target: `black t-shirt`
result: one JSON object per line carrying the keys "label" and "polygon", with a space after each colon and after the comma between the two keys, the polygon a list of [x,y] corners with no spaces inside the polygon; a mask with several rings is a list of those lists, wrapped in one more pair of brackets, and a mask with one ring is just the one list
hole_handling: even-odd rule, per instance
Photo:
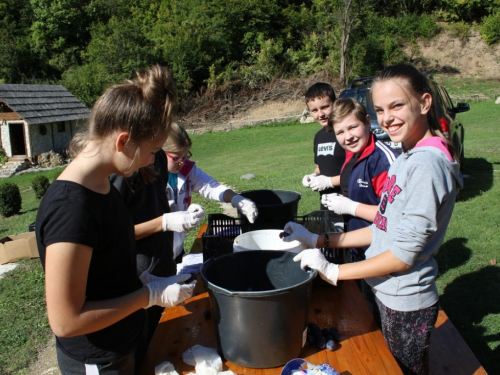
{"label": "black t-shirt", "polygon": [[[314,139],[314,162],[318,165],[321,175],[331,177],[340,175],[341,168],[345,160],[345,151],[339,144],[336,138],[334,131],[328,131],[324,128],[323,128],[317,132]],[[322,194],[340,193],[340,187],[336,187],[319,192]]]}
{"label": "black t-shirt", "polygon": [[[140,173],[128,178],[116,175],[112,175],[110,179],[121,194],[134,223],[139,224],[156,218],[164,214],[170,212],[166,191],[165,191],[168,179],[168,170],[166,156],[164,150],[159,150],[155,156],[154,169],[158,173],[153,183],[145,183]],[[137,266],[140,271],[147,271],[154,275],[164,277],[172,276],[176,274],[176,265],[173,259],[173,233],[168,231],[153,234],[137,241],[136,245],[137,257]]]}
{"label": "black t-shirt", "polygon": [[[117,190],[112,185],[109,194],[99,194],[71,181],[56,180],[50,186],[43,198],[38,211],[36,223],[36,238],[42,265],[45,269],[46,246],[61,242],[67,242],[85,245],[93,249],[88,275],[86,294],[86,301],[97,301],[115,298],[128,294],[141,288],[142,284],[137,276],[133,222]],[[143,326],[144,310],[141,309],[118,322],[97,332],[68,338],[56,337],[58,346],[69,356],[81,362],[94,363],[102,363],[123,355],[136,347]]]}

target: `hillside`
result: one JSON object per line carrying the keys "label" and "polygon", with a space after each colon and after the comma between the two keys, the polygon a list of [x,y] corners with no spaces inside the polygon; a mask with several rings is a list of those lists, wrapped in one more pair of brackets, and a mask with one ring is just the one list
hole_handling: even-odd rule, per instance
{"label": "hillside", "polygon": [[[332,83],[339,94],[341,89],[337,79],[323,75],[307,78],[308,79],[276,80],[270,83],[262,90],[258,91],[229,92],[224,95],[224,99],[197,98],[198,102],[194,105],[189,114],[178,119],[184,126],[191,129],[209,128],[215,131],[230,129],[264,120],[272,120],[290,116],[300,116],[305,107],[303,100],[303,94],[312,83],[319,81],[324,81]],[[417,47],[407,45],[403,48],[414,64],[420,68],[438,75],[451,76],[461,78],[474,78],[496,80],[500,86],[500,44],[489,48],[482,39],[479,32],[475,30],[471,30],[466,40],[462,40],[455,36],[452,31],[444,30],[431,40],[419,40]]]}

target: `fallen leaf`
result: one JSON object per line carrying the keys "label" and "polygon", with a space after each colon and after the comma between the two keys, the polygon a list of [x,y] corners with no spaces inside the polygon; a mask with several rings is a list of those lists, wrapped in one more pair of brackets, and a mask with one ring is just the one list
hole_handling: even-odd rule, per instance
{"label": "fallen leaf", "polygon": [[492,265],[496,265],[497,261],[496,258],[494,258],[490,260],[490,264]]}

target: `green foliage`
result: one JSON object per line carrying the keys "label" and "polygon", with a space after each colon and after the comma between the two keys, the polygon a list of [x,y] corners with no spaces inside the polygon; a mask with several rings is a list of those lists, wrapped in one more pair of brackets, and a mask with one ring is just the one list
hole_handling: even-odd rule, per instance
{"label": "green foliage", "polygon": [[451,35],[455,38],[456,38],[462,41],[466,41],[469,35],[470,29],[471,31],[471,26],[468,24],[462,21],[458,22],[455,22],[449,23],[444,27],[447,29],[451,31]]}
{"label": "green foliage", "polygon": [[442,8],[440,14],[440,16],[443,20],[455,22],[459,21],[468,22],[479,21],[484,17],[493,13],[498,8],[499,4],[498,0],[442,0]]}
{"label": "green foliage", "polygon": [[498,10],[494,13],[484,18],[480,29],[482,37],[489,46],[494,45],[500,41],[500,10]]}
{"label": "green foliage", "polygon": [[0,146],[0,163],[5,164],[8,160],[8,156],[7,156],[5,151],[3,147]]}
{"label": "green foliage", "polygon": [[252,64],[248,66],[243,66],[240,68],[243,82],[243,85],[252,88],[256,88],[264,83],[272,80],[278,72],[279,66],[276,62],[281,54],[283,49],[283,44],[281,40],[274,41],[273,39],[264,40],[265,36],[263,34],[259,34],[257,38],[258,42],[257,50],[248,52],[252,55]]}
{"label": "green foliage", "polygon": [[20,191],[17,185],[9,182],[4,183],[0,184],[0,214],[5,217],[9,217],[15,215],[19,213],[21,208],[22,202]]}
{"label": "green foliage", "polygon": [[38,176],[36,176],[32,181],[31,185],[35,193],[35,195],[37,199],[41,199],[44,195],[48,188],[50,184],[49,180],[46,176],[42,175]]}
{"label": "green foliage", "polygon": [[[0,81],[8,83],[61,83],[90,107],[109,85],[134,77],[135,71],[156,63],[170,67],[176,79],[182,110],[188,98],[206,91],[209,95],[238,87],[257,87],[277,77],[307,77],[323,71],[331,75],[340,74],[340,63],[344,61],[348,76],[373,74],[386,64],[407,59],[401,47],[405,43],[415,43],[416,38],[430,38],[438,32],[437,19],[463,21],[458,24],[460,37],[466,35],[463,28],[472,21],[479,22],[485,15],[482,33],[490,45],[498,39],[498,16],[493,16],[500,5],[500,0],[428,0],[374,1],[352,2],[349,9],[345,9],[347,2],[340,0],[225,0],[141,0],[137,1],[123,0],[1,0],[0,6]],[[342,48],[342,39],[347,49]]]}
{"label": "green foliage", "polygon": [[89,40],[88,27],[89,20],[85,1],[77,0],[60,0],[56,1],[48,0],[31,0],[33,12],[33,21],[31,27],[31,39],[34,52],[38,53],[49,61],[49,65],[61,72],[71,66],[79,63],[80,52],[85,48]]}

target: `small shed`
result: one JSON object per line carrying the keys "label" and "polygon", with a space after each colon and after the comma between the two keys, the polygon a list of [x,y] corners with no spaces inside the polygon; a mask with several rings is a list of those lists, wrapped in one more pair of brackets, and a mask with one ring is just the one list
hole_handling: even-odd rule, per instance
{"label": "small shed", "polygon": [[87,126],[90,110],[64,87],[60,85],[35,85],[13,84],[0,84],[0,126],[1,144],[9,158],[20,159],[36,160],[36,156],[46,152],[53,151],[62,154],[66,150],[73,135],[83,127]]}

